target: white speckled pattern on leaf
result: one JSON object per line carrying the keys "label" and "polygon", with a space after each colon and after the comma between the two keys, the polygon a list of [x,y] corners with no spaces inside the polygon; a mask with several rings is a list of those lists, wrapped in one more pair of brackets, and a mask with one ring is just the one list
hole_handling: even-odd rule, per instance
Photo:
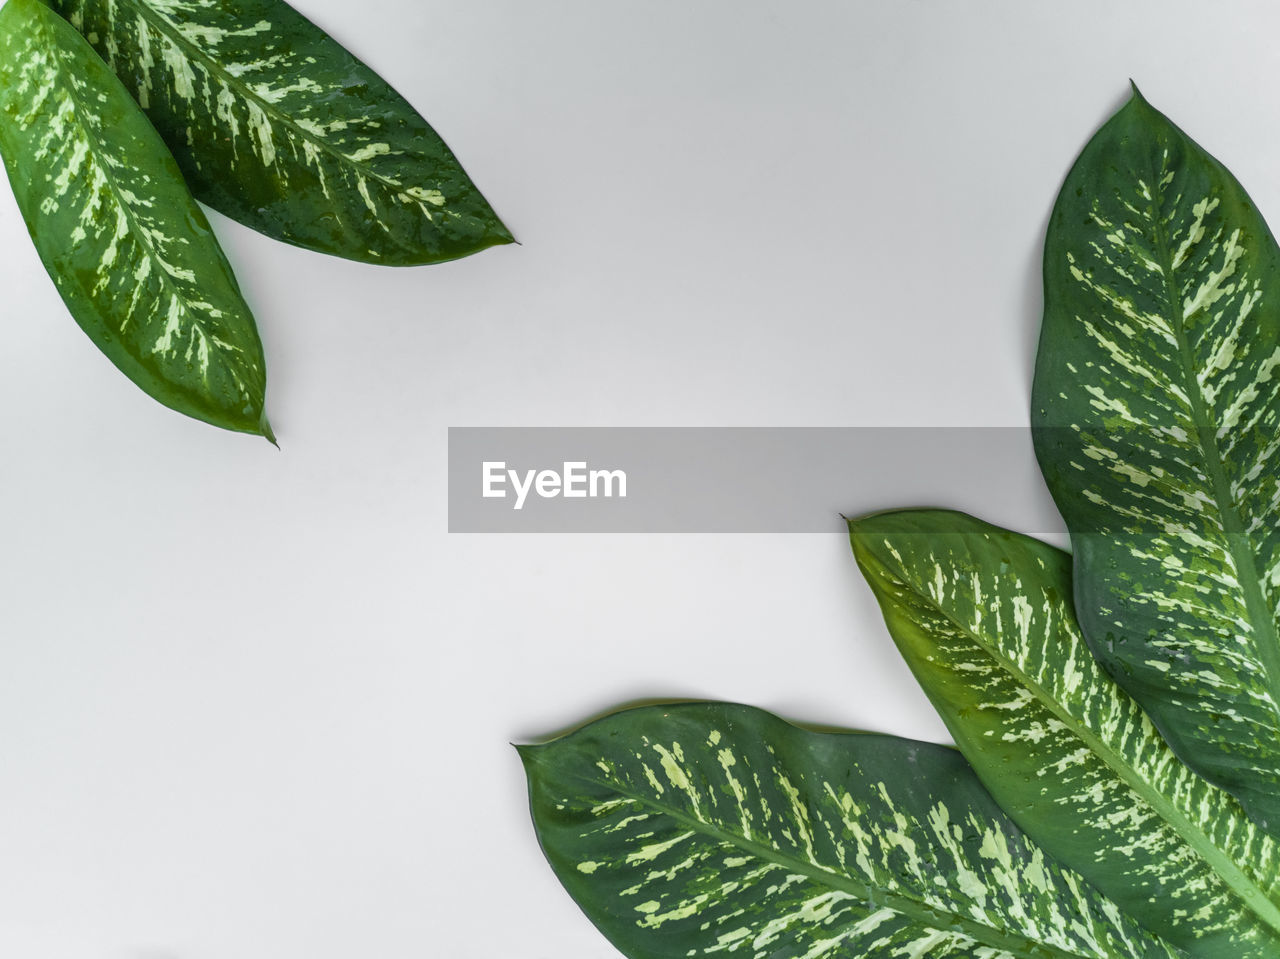
{"label": "white speckled pattern on leaf", "polygon": [[563,883],[597,926],[632,959],[737,955],[743,959],[1066,959],[1072,957],[1147,959],[1180,955],[1126,918],[1077,875],[1057,866],[999,810],[955,749],[875,735],[807,732],[750,707],[718,704],[646,707],[615,714],[548,745],[521,749],[530,781],[533,816],[544,850]]}
{"label": "white speckled pattern on leaf", "polygon": [[228,429],[271,436],[264,412],[265,366],[258,332],[226,259],[168,150],[123,86],[79,34],[38,0],[9,0],[0,12],[0,148],[19,206],[43,262],[77,322],[111,361],[152,397],[180,412]]}
{"label": "white speckled pattern on leaf", "polygon": [[1136,919],[1197,956],[1229,958],[1274,956],[1280,948],[1280,848],[1252,823],[1234,797],[1200,778],[1178,760],[1134,701],[1098,666],[1079,631],[1071,606],[1070,556],[1050,546],[949,511],[899,511],[868,516],[850,523],[854,554],[879,601],[898,647],[974,769],[1003,809],[1045,850],[1078,871]]}
{"label": "white speckled pattern on leaf", "polygon": [[1033,422],[1040,465],[1071,532],[1075,563],[1075,596],[1082,629],[1095,655],[1141,704],[1183,760],[1212,781],[1236,794],[1256,821],[1280,835],[1280,488],[1280,250],[1255,206],[1228,171],[1137,94],[1097,133],[1069,173],[1052,216],[1045,249],[1045,314],[1033,396]]}
{"label": "white speckled pattern on leaf", "polygon": [[128,86],[172,150],[198,199],[266,235],[308,248],[353,259],[389,265],[417,265],[461,257],[513,239],[441,138],[397,91],[317,27],[280,0],[46,0],[85,35]]}

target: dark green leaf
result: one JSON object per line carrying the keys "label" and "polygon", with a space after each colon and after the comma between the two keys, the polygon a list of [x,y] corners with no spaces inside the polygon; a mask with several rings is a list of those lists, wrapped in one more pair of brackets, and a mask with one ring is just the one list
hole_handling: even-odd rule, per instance
{"label": "dark green leaf", "polygon": [[611,716],[555,743],[521,750],[530,781],[533,816],[544,850],[566,889],[614,944],[633,959],[677,959],[724,954],[760,959],[863,957],[870,959],[1037,959],[1169,957],[1178,953],[1142,931],[1078,877],[1057,867],[1002,814],[955,750],[883,736],[809,733],[749,707],[715,704],[641,708]]}
{"label": "dark green leaf", "polygon": [[1133,99],[1097,133],[1068,175],[1051,220],[1045,251],[1045,316],[1034,388],[1033,417],[1040,466],[1072,533],[1077,610],[1093,652],[1144,707],[1178,754],[1201,774],[1237,795],[1255,820],[1280,834],[1280,641],[1276,621],[1280,588],[1280,249],[1249,197],[1226,169],[1135,93]]}
{"label": "dark green leaf", "polygon": [[38,0],[9,0],[0,12],[0,150],[24,218],[42,260],[77,322],[114,364],[150,395],[173,409],[224,428],[271,436],[264,413],[265,365],[254,321],[222,252],[166,147],[125,89],[81,36]]}
{"label": "dark green leaf", "polygon": [[129,87],[170,146],[198,198],[253,229],[300,246],[357,260],[394,265],[425,264],[457,258],[513,239],[443,141],[401,95],[331,38],[280,0],[46,0],[88,38]]}

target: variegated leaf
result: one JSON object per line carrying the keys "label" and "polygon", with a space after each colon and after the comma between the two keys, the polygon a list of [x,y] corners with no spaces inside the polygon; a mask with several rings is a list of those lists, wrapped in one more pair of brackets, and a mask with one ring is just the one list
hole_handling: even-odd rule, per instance
{"label": "variegated leaf", "polygon": [[719,703],[640,708],[607,717],[560,741],[521,750],[530,781],[533,816],[545,852],[564,885],[596,925],[631,959],[680,959],[722,955],[758,959],[913,959],[1038,959],[1170,957],[1178,953],[1142,930],[1074,874],[1057,866],[1000,812],[955,750],[883,736],[806,732],[756,709]]}
{"label": "variegated leaf", "polygon": [[98,347],[134,382],[163,404],[226,429],[271,435],[264,414],[265,365],[256,327],[222,251],[167,149],[123,86],[80,35],[38,0],[9,0],[0,12],[0,149],[21,210],[41,258],[73,316]]}
{"label": "variegated leaf", "polygon": [[1280,835],[1280,643],[1276,620],[1280,590],[1280,249],[1250,199],[1228,171],[1135,93],[1131,101],[1097,133],[1069,173],[1050,222],[1045,251],[1045,315],[1034,389],[1033,418],[1039,462],[1072,534],[1077,605],[1084,632],[1095,654],[1144,707],[1178,754],[1195,769],[1238,796],[1255,820]]}
{"label": "variegated leaf", "polygon": [[1233,796],[1205,782],[1179,761],[1134,701],[1098,666],[1079,632],[1071,605],[1070,557],[1059,550],[955,512],[905,511],[868,516],[850,523],[854,554],[879,600],[896,643],[974,769],[1000,805],[1047,852],[1078,871],[1125,910],[1176,945],[1202,958],[1275,957],[1280,951],[1280,848],[1252,822]]}
{"label": "variegated leaf", "polygon": [[443,141],[418,113],[380,77],[281,0],[45,0],[83,32],[133,92],[174,153],[197,198],[264,234],[304,247],[357,260],[393,265],[422,264],[454,259],[513,239]]}

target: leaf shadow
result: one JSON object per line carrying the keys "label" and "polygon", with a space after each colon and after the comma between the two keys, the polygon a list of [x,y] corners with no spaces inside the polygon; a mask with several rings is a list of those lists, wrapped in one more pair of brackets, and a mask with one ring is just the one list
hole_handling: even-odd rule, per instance
{"label": "leaf shadow", "polygon": [[1038,349],[1043,312],[1043,263],[1046,232],[1052,217],[1053,203],[1049,203],[1040,219],[1039,228],[1023,276],[1021,293],[1018,302],[1019,315],[1026,318],[1019,326],[1021,346],[1024,395],[1030,396]]}
{"label": "leaf shadow", "polygon": [[710,699],[703,697],[667,697],[640,697],[624,700],[600,709],[548,733],[530,737],[518,737],[522,740],[529,740],[528,745],[543,745],[570,735],[606,718],[635,709],[650,707],[661,707],[694,704],[711,704],[733,706],[747,706],[770,713],[790,725],[810,732],[827,734],[890,735],[882,732],[794,718],[789,712],[777,712],[771,708],[765,708],[729,700]]}
{"label": "leaf shadow", "polygon": [[[1019,326],[1023,361],[1022,365],[1026,395],[1030,397],[1033,380],[1044,306],[1043,293],[1043,266],[1045,242],[1060,188],[1070,170],[1078,160],[1081,147],[1060,170],[1053,193],[1045,204],[1023,277],[1018,306],[1021,316],[1026,317],[1026,322]],[[1133,94],[1132,88],[1126,86],[1101,112],[1085,143],[1092,139],[1094,133],[1128,102]]]}
{"label": "leaf shadow", "polygon": [[586,715],[549,732],[532,735],[522,735],[518,737],[522,744],[541,745],[564,737],[604,718],[632,709],[645,707],[707,702],[714,701],[701,697],[665,696],[638,696],[633,698],[621,700],[611,705],[598,708]]}

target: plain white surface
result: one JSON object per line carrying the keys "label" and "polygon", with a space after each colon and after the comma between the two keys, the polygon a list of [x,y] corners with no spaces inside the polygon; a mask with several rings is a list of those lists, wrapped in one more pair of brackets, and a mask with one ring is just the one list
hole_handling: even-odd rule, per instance
{"label": "plain white surface", "polygon": [[[4,347],[0,352],[0,517],[0,954],[35,959],[352,959],[356,956],[603,959],[616,955],[569,901],[542,860],[527,820],[522,773],[511,747],[638,697],[706,697],[751,702],[793,718],[943,740],[945,733],[899,661],[840,536],[451,536],[446,531],[446,427],[453,425],[1022,425],[1038,321],[1040,236],[1062,175],[1091,132],[1127,95],[1128,78],[1237,174],[1263,210],[1280,219],[1280,14],[1260,3],[748,2],[298,0],[298,6],[386,76],[433,121],[523,244],[433,268],[390,272],[293,250],[212,217],[258,316],[269,358],[269,411],[284,450],[189,421],[152,403],[111,367],[70,320],[38,263],[7,190],[0,191]],[[1002,520],[982,489],[953,489],[940,468],[936,501]]]}

